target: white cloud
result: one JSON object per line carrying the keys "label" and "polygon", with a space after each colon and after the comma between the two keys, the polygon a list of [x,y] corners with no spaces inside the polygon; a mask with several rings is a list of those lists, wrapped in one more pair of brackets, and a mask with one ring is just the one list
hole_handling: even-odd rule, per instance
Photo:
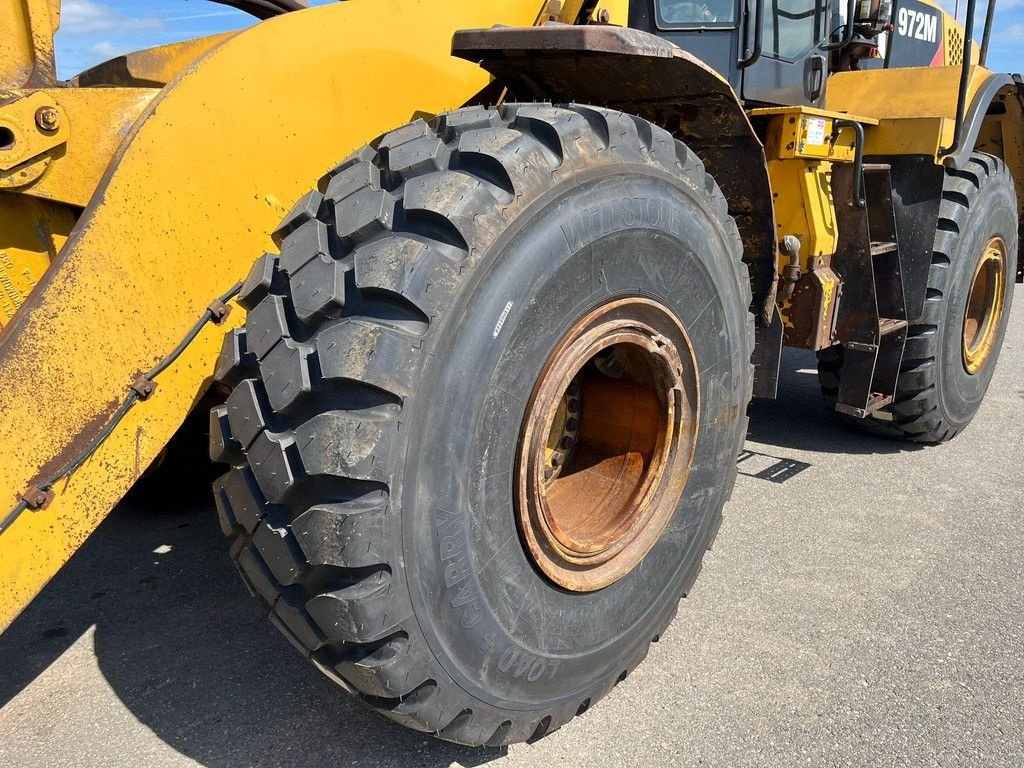
{"label": "white cloud", "polygon": [[104,60],[108,60],[122,55],[127,52],[127,49],[107,41],[101,41],[89,47],[88,52],[93,55]]}
{"label": "white cloud", "polygon": [[994,38],[1001,42],[1024,42],[1024,23],[1016,23],[1008,26],[999,31],[994,33]]}
{"label": "white cloud", "polygon": [[129,17],[107,6],[88,0],[65,0],[62,7],[61,22],[61,31],[68,34],[89,34],[114,31],[118,32],[159,29],[163,26],[159,19],[151,16],[141,17]]}
{"label": "white cloud", "polygon": [[[956,0],[937,0],[937,4],[943,8],[949,15],[954,15],[955,11],[959,8],[961,21],[966,11],[966,0],[960,0],[959,4]],[[1006,12],[1017,8],[1024,7],[1024,0],[996,0],[996,19],[1000,18]],[[977,24],[983,23],[987,8],[987,2],[978,2],[976,5],[975,16]]]}
{"label": "white cloud", "polygon": [[234,10],[226,10],[222,11],[211,11],[177,16],[173,15],[167,15],[163,17],[166,22],[175,23],[186,21],[202,20],[220,17],[237,17],[239,12]]}

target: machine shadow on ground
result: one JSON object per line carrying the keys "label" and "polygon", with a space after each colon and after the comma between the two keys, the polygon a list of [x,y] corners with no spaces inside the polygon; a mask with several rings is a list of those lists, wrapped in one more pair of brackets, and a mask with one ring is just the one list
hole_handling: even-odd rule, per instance
{"label": "machine shadow on ground", "polygon": [[[245,765],[292,766],[313,764],[422,766],[481,765],[501,756],[504,751],[461,748],[404,729],[379,716],[337,688],[297,654],[262,615],[231,566],[213,511],[205,476],[175,477],[174,486],[132,493],[0,640],[0,707],[8,702],[53,664],[92,627],[97,666],[113,692],[131,714],[175,750],[211,768]],[[811,355],[786,354],[779,401],[755,401],[750,410],[750,440],[771,448],[753,452],[763,458],[790,463],[775,470],[775,481],[812,463],[785,457],[785,451],[864,453],[897,452],[908,447],[866,436],[842,425],[821,406]],[[172,463],[162,471],[166,477],[181,469]]]}
{"label": "machine shadow on ground", "polygon": [[210,502],[179,511],[144,509],[131,501],[121,504],[67,566],[4,635],[0,644],[0,707],[39,676],[92,627],[96,662],[112,692],[135,718],[175,750],[211,768],[250,765],[270,766],[335,765],[447,766],[456,761],[468,767],[491,761],[504,751],[461,748],[400,727],[378,715],[342,691],[296,653],[263,616],[255,600],[247,594],[231,563]]}

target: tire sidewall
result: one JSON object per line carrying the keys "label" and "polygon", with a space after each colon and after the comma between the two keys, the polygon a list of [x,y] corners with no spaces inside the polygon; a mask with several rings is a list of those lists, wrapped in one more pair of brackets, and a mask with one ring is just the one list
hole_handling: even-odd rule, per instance
{"label": "tire sidewall", "polygon": [[[948,267],[950,271],[945,293],[945,312],[938,364],[940,368],[937,383],[938,404],[944,420],[956,430],[963,428],[971,419],[979,407],[993,376],[1005,332],[1012,300],[1018,247],[1018,222],[1015,215],[1016,201],[1012,182],[1005,173],[984,179],[976,199],[969,210]],[[962,348],[964,316],[977,263],[986,244],[995,236],[1001,237],[1007,248],[1007,270],[1003,309],[999,319],[995,346],[981,370],[974,374],[969,373],[964,366]]]}
{"label": "tire sidewall", "polygon": [[[475,279],[463,285],[430,348],[419,396],[410,410],[404,475],[391,491],[407,514],[401,522],[406,582],[419,627],[441,666],[468,693],[504,710],[540,708],[579,696],[618,677],[670,619],[687,581],[699,566],[715,516],[723,505],[742,431],[749,350],[746,346],[746,304],[734,264],[737,247],[696,189],[659,170],[619,166],[582,173],[542,195],[478,261]],[[667,530],[639,567],[607,589],[585,594],[567,593],[539,575],[525,555],[517,532],[513,505],[516,441],[533,385],[552,348],[573,323],[596,306],[624,296],[645,296],[659,301],[677,313],[694,347],[700,378],[700,429],[691,476]]]}

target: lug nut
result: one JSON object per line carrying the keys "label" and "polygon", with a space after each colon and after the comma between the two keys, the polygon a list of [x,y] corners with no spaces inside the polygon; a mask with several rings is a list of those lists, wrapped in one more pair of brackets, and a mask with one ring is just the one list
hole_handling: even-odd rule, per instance
{"label": "lug nut", "polygon": [[578,396],[580,389],[580,384],[576,381],[572,381],[567,389],[567,393],[572,397]]}
{"label": "lug nut", "polygon": [[571,436],[566,435],[562,438],[560,442],[560,446],[562,449],[567,451],[572,448],[574,442]]}
{"label": "lug nut", "polygon": [[571,418],[566,421],[565,427],[567,431],[572,432],[576,432],[579,427],[579,423],[577,418]]}
{"label": "lug nut", "polygon": [[43,106],[38,109],[35,114],[36,123],[38,128],[45,131],[54,131],[59,127],[60,117],[58,110],[51,106]]}
{"label": "lug nut", "polygon": [[574,412],[578,411],[579,407],[579,400],[572,398],[567,402],[567,407],[570,412]]}
{"label": "lug nut", "polygon": [[553,476],[554,472],[552,468],[549,467],[544,469],[544,480],[550,480]]}
{"label": "lug nut", "polygon": [[563,454],[559,453],[555,453],[552,457],[551,462],[554,467],[560,467],[564,462],[564,458]]}

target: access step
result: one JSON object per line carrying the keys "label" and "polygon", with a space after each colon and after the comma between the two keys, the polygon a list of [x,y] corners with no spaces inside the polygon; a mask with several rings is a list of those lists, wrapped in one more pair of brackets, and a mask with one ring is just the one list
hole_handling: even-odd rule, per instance
{"label": "access step", "polygon": [[841,413],[857,418],[865,418],[882,409],[893,402],[893,396],[880,393],[871,393],[864,408],[857,408],[841,403],[836,403],[836,410]]}
{"label": "access step", "polygon": [[879,335],[884,336],[896,333],[907,328],[909,323],[903,319],[889,318],[879,318]]}

